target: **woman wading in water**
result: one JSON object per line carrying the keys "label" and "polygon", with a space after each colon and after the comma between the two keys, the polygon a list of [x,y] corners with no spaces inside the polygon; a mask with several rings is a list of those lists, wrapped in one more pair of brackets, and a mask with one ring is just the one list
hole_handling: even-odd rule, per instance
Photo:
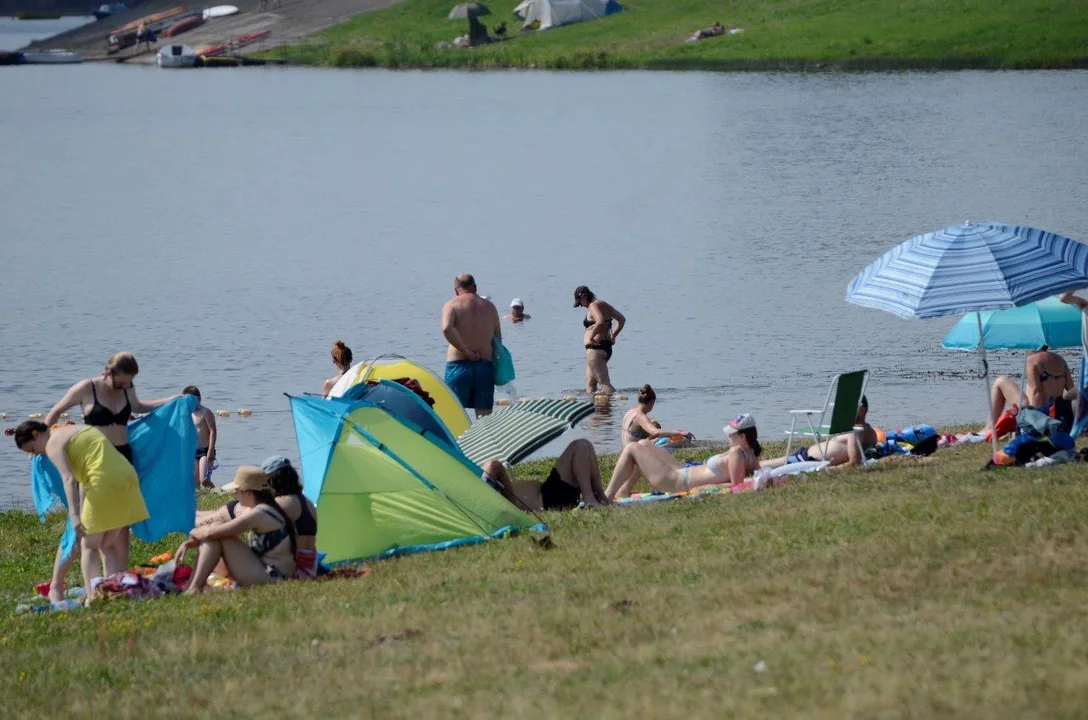
{"label": "woman wading in water", "polygon": [[[597,298],[587,286],[578,286],[574,292],[574,307],[585,307],[588,311],[583,323],[585,329],[583,341],[586,352],[587,373],[586,378],[586,391],[591,394],[601,393],[610,396],[616,391],[610,382],[608,363],[613,353],[613,347],[619,334],[625,325],[625,317],[609,304]],[[615,328],[611,327],[615,321]]]}

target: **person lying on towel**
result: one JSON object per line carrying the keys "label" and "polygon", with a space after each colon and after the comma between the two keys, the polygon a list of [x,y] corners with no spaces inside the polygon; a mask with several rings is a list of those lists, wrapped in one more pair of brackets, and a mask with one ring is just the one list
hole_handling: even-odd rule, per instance
{"label": "person lying on towel", "polygon": [[533,511],[570,509],[578,506],[581,501],[588,507],[601,506],[611,504],[602,487],[598,459],[592,443],[585,439],[578,439],[571,442],[559,457],[544,484],[533,481],[513,481],[506,469],[500,461],[493,459],[486,461],[482,466],[484,481],[517,507]]}
{"label": "person lying on towel", "polygon": [[[863,451],[874,446],[878,443],[877,431],[867,422],[868,403],[867,398],[863,395],[855,422],[862,430],[834,436],[827,441],[827,450],[826,455],[820,444],[815,444],[807,448],[803,447],[788,456],[767,460],[760,463],[762,468],[775,468],[795,463],[826,460],[832,466],[860,466],[864,461]],[[855,440],[856,435],[861,441],[861,450]]]}
{"label": "person lying on towel", "polygon": [[671,492],[689,491],[697,487],[728,483],[735,486],[740,484],[760,467],[758,459],[761,452],[755,418],[750,414],[744,414],[734,419],[723,429],[731,446],[727,452],[712,456],[702,465],[686,466],[664,449],[655,445],[638,442],[629,444],[620,453],[610,482],[605,492],[608,498],[622,498],[630,496],[636,482],[643,477],[656,491]]}

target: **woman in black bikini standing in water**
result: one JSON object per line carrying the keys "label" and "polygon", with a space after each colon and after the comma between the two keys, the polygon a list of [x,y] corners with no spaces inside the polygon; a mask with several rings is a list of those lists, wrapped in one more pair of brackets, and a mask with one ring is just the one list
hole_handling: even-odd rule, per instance
{"label": "woman in black bikini standing in water", "polygon": [[[140,370],[133,354],[126,352],[117,352],[108,360],[103,375],[78,381],[47,414],[43,422],[48,428],[55,424],[62,413],[78,405],[82,410],[85,424],[97,428],[116,449],[134,466],[133,450],[128,443],[128,423],[134,413],[148,413],[179,396],[150,401],[141,401],[137,396],[132,382]],[[58,548],[53,578],[54,586],[60,587],[74,556],[63,562]],[[124,528],[119,540],[124,545],[120,550],[123,567],[128,567],[128,529]]]}
{"label": "woman in black bikini standing in water", "polygon": [[[588,393],[593,394],[600,392],[607,395],[613,394],[615,390],[610,381],[607,363],[611,358],[615,341],[625,324],[625,317],[609,304],[597,298],[587,286],[578,286],[574,292],[574,307],[587,307],[587,314],[583,322],[585,330],[583,341],[586,352],[587,365],[586,388]],[[612,329],[613,320],[617,326]]]}

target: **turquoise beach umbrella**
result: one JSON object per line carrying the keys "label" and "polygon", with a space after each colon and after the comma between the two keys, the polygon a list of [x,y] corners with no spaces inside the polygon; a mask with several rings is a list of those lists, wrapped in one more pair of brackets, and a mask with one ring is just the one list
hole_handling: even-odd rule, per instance
{"label": "turquoise beach umbrella", "polygon": [[[1064,303],[1056,298],[1049,298],[1024,306],[1001,311],[985,311],[980,314],[984,345],[988,349],[1015,349],[1034,350],[1045,344],[1052,348],[1076,347],[1081,345],[1081,312],[1078,307]],[[977,350],[979,346],[979,322],[973,314],[962,318],[944,338],[942,345],[945,349],[964,350]]]}

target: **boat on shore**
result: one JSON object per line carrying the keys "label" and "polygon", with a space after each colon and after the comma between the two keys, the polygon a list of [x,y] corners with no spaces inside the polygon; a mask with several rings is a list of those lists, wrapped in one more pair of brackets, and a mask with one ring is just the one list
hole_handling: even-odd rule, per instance
{"label": "boat on shore", "polygon": [[163,30],[161,34],[162,37],[174,37],[202,25],[206,22],[205,18],[201,14],[197,14],[175,21]]}
{"label": "boat on shore", "polygon": [[213,57],[248,45],[258,41],[266,37],[271,34],[271,30],[263,30],[263,31],[251,33],[239,37],[233,40],[206,48],[199,53],[201,55],[205,57]]}
{"label": "boat on shore", "polygon": [[164,68],[187,68],[196,67],[199,61],[199,57],[191,46],[180,44],[174,44],[162,48],[158,51],[157,60],[159,67]]}
{"label": "boat on shore", "polygon": [[22,64],[72,64],[81,63],[83,59],[82,55],[73,51],[61,49],[52,49],[54,50],[34,51],[26,51],[21,53],[22,59]]}
{"label": "boat on shore", "polygon": [[137,19],[110,31],[110,36],[120,36],[130,31],[136,31],[142,23],[149,26],[164,20],[177,19],[177,17],[188,11],[188,7],[183,5],[177,6],[161,12],[148,15]]}

